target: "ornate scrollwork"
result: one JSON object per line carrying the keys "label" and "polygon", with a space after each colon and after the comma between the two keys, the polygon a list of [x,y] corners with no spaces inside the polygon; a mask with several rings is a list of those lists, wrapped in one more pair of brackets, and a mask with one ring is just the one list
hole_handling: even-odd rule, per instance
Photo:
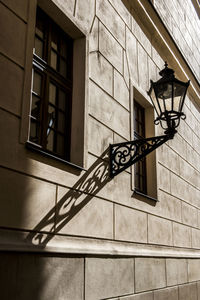
{"label": "ornate scrollwork", "polygon": [[110,145],[110,176],[111,178],[115,176],[138,161],[143,158],[165,142],[173,137],[172,134],[168,134],[160,136],[144,139],[138,139],[133,141],[121,143]]}

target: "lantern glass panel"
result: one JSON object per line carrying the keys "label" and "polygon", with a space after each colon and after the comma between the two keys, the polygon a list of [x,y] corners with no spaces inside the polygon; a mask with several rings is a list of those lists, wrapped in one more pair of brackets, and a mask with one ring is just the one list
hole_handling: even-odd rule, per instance
{"label": "lantern glass panel", "polygon": [[172,84],[171,82],[169,83],[161,83],[157,85],[156,91],[158,99],[161,109],[163,113],[167,111],[171,111],[172,109]]}
{"label": "lantern glass panel", "polygon": [[174,82],[174,105],[173,110],[176,111],[181,112],[183,104],[184,96],[185,96],[185,92],[187,88],[186,86],[176,82]]}

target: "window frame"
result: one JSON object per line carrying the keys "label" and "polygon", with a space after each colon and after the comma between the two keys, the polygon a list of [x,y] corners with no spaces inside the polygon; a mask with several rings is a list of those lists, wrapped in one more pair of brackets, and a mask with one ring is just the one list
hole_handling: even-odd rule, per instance
{"label": "window frame", "polygon": [[[87,165],[87,137],[86,133],[88,118],[87,112],[88,110],[88,91],[87,86],[89,81],[88,60],[89,47],[88,42],[88,36],[84,29],[77,25],[73,21],[57,4],[51,1],[36,0],[38,1],[31,1],[29,6],[28,13],[26,48],[26,54],[24,68],[24,80],[22,102],[22,114],[19,139],[20,144],[25,145],[30,151],[26,152],[27,159],[34,159],[39,163],[41,162],[53,166],[56,164],[57,168],[63,169],[63,164],[70,167],[66,169],[73,173],[73,169],[84,170]],[[73,48],[73,80],[72,103],[72,124],[71,133],[70,156],[70,161],[64,160],[50,153],[43,151],[42,147],[29,141],[29,136],[30,124],[29,120],[30,110],[30,95],[32,83],[32,75],[33,53],[35,33],[36,11],[38,6],[68,35],[72,38],[74,43]],[[32,151],[40,154],[31,154]],[[63,163],[57,165],[56,161]]]}
{"label": "window frame", "polygon": [[[154,114],[155,114],[153,107],[147,95],[136,83],[131,80],[130,82],[131,88],[130,98],[131,118],[131,139],[133,140],[135,139],[134,132],[134,100],[138,103],[144,108],[145,114],[145,137],[151,137],[155,136]],[[135,187],[135,163],[131,168],[131,184],[133,192],[133,197],[135,197],[146,201],[150,200],[155,202],[158,201],[157,196],[158,198],[157,175],[157,164],[156,151],[154,151],[146,156],[146,183],[147,189],[146,193],[138,191]]]}
{"label": "window frame", "polygon": [[[31,109],[30,116],[30,120],[29,141],[41,146],[43,150],[61,158],[62,159],[70,161],[70,151],[71,129],[71,117],[72,95],[72,74],[73,44],[73,40],[59,28],[57,24],[50,19],[40,8],[37,8],[35,31],[35,43],[38,38],[42,41],[42,58],[36,53],[37,49],[34,48],[33,59],[33,80],[31,92],[31,105],[33,108],[33,96],[40,98],[40,106],[38,110],[38,119],[33,117]],[[51,66],[51,54],[54,50],[52,47],[53,36],[55,32],[59,45],[62,41],[66,44],[69,56],[66,55],[65,61],[66,67],[66,77],[62,76],[59,71]],[[41,80],[40,95],[38,96],[34,91],[34,78],[36,73],[41,76]],[[58,89],[65,94],[65,107],[64,111],[60,110],[58,99]],[[51,128],[48,123],[49,108],[51,108],[55,111],[55,123],[54,128]],[[55,100],[55,104],[52,104],[49,98],[49,90],[51,84],[55,86],[56,91]],[[63,132],[60,131],[58,125],[60,116],[64,114],[64,127]],[[60,62],[62,59],[61,49],[57,49],[56,53],[57,57],[56,65],[58,62],[58,67],[60,70]],[[36,143],[31,135],[31,130],[35,122],[35,130],[38,141],[37,139]],[[52,145],[52,149],[49,149],[48,144],[48,135],[53,133]],[[37,33],[37,29],[41,25],[43,28],[43,40]],[[61,152],[59,154],[59,145],[58,140],[60,137],[63,141]]]}
{"label": "window frame", "polygon": [[[146,156],[139,161],[135,164],[134,169],[134,179],[135,191],[143,194],[147,194],[147,181],[146,162]],[[141,139],[146,137],[145,130],[145,108],[141,105],[134,99],[134,139]],[[137,109],[137,114],[136,112]],[[137,129],[135,128],[138,127]]]}

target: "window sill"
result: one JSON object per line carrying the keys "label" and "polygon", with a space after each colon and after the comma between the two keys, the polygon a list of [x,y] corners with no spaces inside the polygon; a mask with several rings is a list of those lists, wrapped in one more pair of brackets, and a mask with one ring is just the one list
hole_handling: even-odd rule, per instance
{"label": "window sill", "polygon": [[27,149],[34,151],[38,153],[40,153],[40,154],[53,159],[62,163],[64,163],[64,164],[72,167],[75,168],[80,171],[85,170],[83,167],[77,165],[63,159],[56,156],[51,153],[48,152],[43,149],[42,148],[42,147],[29,141],[27,141],[26,144]]}
{"label": "window sill", "polygon": [[146,194],[144,194],[136,190],[135,189],[132,196],[133,198],[135,194],[136,195],[140,196],[149,200],[151,200],[155,202],[159,202],[159,200]]}

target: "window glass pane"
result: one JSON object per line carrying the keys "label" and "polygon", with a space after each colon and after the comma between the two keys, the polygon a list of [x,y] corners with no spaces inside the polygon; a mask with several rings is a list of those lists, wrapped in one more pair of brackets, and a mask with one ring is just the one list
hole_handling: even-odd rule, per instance
{"label": "window glass pane", "polygon": [[35,30],[36,35],[40,37],[42,40],[44,38],[43,27],[42,29],[42,24],[37,23],[39,24],[35,25],[37,26]]}
{"label": "window glass pane", "polygon": [[35,51],[36,55],[37,55],[42,58],[43,58],[43,41],[42,41],[36,37],[35,38]]}
{"label": "window glass pane", "polygon": [[34,72],[33,83],[33,91],[39,95],[41,95],[42,78],[42,77],[39,73],[38,74],[35,70]]}
{"label": "window glass pane", "polygon": [[61,45],[60,52],[62,56],[66,58],[67,54],[67,44],[65,39],[63,39],[65,38],[61,39]]}
{"label": "window glass pane", "polygon": [[47,148],[49,151],[53,151],[54,149],[54,137],[55,135],[54,131],[49,128],[48,127],[47,134]]}
{"label": "window glass pane", "polygon": [[66,77],[66,69],[67,71],[66,65],[66,61],[65,61],[62,59],[60,59],[60,72],[62,76]]}
{"label": "window glass pane", "polygon": [[54,50],[58,51],[58,35],[59,33],[55,31],[52,31],[51,42],[51,46]]}
{"label": "window glass pane", "polygon": [[55,126],[56,115],[55,108],[53,106],[49,105],[48,108],[48,127],[50,128],[54,128]]}
{"label": "window glass pane", "polygon": [[54,84],[50,83],[49,88],[49,100],[52,104],[56,105],[56,86]]}
{"label": "window glass pane", "polygon": [[66,98],[66,94],[61,90],[59,90],[59,97],[58,102],[59,108],[63,110],[64,112],[65,110],[65,106]]}
{"label": "window glass pane", "polygon": [[30,131],[30,140],[36,143],[40,142],[39,141],[39,123],[32,119],[31,118]]}
{"label": "window glass pane", "polygon": [[39,98],[37,97],[33,94],[32,95],[32,103],[31,114],[34,118],[39,119],[40,111],[40,103],[41,103]]}
{"label": "window glass pane", "polygon": [[64,149],[65,151],[64,142],[64,137],[58,134],[57,137],[57,152],[60,156],[64,156]]}
{"label": "window glass pane", "polygon": [[51,51],[51,55],[50,62],[51,67],[55,69],[56,71],[57,69],[57,56],[56,51],[55,53],[52,49]]}
{"label": "window glass pane", "polygon": [[63,113],[59,113],[58,116],[58,130],[63,133],[64,133],[65,129],[65,114]]}

